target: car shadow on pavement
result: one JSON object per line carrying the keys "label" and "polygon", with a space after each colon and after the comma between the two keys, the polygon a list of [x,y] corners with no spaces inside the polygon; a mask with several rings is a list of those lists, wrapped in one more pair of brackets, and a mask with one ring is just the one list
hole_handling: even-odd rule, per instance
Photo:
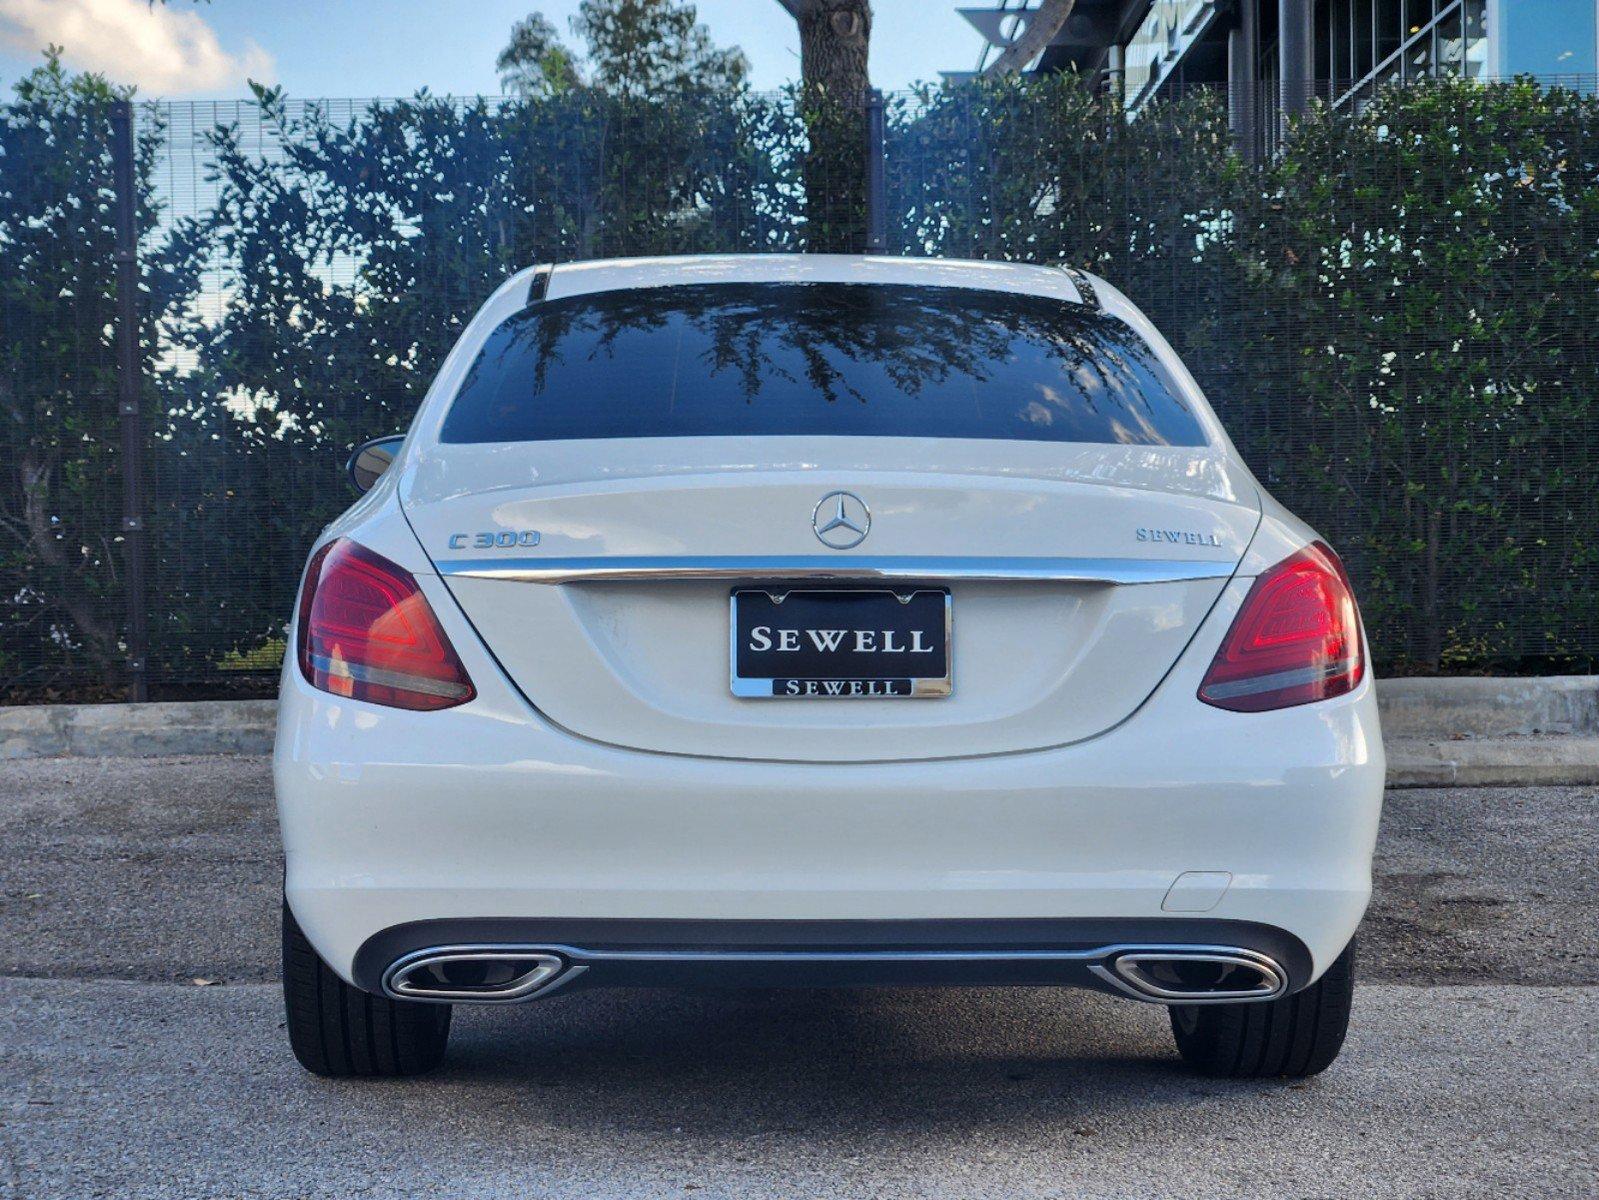
{"label": "car shadow on pavement", "polygon": [[1125,1104],[1142,1108],[1199,1103],[1213,1095],[1315,1085],[1216,1081],[1194,1076],[1178,1059],[1162,1008],[1079,991],[1033,988],[750,991],[595,990],[511,1009],[458,1011],[449,1057],[429,1084],[487,1094],[510,1113],[524,1107],[542,1123],[675,1129],[691,1119],[697,1132],[747,1138],[782,1130],[809,1135],[892,1127],[905,1133],[954,1127],[968,1129],[1104,1115]]}

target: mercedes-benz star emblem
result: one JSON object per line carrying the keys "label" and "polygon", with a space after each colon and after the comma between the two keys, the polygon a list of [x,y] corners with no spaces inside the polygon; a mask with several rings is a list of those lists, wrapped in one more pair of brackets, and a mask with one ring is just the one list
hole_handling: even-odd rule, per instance
{"label": "mercedes-benz star emblem", "polygon": [[856,547],[866,538],[871,526],[871,514],[867,505],[858,496],[846,491],[834,491],[823,496],[813,510],[812,525],[818,539],[831,548],[842,550]]}

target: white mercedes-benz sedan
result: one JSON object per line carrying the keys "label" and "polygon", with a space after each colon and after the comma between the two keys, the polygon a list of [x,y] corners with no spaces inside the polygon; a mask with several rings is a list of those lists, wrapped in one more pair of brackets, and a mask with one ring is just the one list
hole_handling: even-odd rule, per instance
{"label": "white mercedes-benz sedan", "polygon": [[1179,1053],[1202,1073],[1298,1077],[1323,1070],[1341,1048],[1351,1007],[1354,935],[1367,903],[1385,765],[1359,612],[1339,557],[1252,478],[1183,363],[1142,313],[1105,281],[1071,270],[1013,264],[836,256],[728,256],[599,261],[530,269],[505,282],[463,331],[405,435],[364,445],[349,466],[363,497],[321,534],[305,567],[283,680],[274,772],[286,858],[283,940],[287,1030],[301,1064],[328,1076],[414,1074],[442,1060],[453,1004],[518,1002],[605,986],[1071,985],[1168,1007]]}

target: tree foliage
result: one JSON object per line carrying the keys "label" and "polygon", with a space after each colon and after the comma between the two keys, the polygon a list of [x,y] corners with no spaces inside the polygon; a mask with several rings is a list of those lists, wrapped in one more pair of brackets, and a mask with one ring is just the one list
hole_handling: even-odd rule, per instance
{"label": "tree foliage", "polygon": [[695,6],[682,0],[584,0],[570,22],[571,32],[585,44],[586,53],[577,55],[562,42],[553,24],[538,11],[517,23],[497,61],[504,86],[515,95],[530,98],[558,96],[586,86],[616,97],[636,99],[733,93],[745,87],[749,64],[740,49],[718,47],[698,18]]}
{"label": "tree foliage", "polygon": [[514,25],[508,42],[497,58],[496,65],[500,73],[501,86],[508,94],[534,99],[564,94],[577,89],[583,82],[574,57],[561,41],[558,31],[542,13],[535,12]]}
{"label": "tree foliage", "polygon": [[[12,687],[48,683],[65,669],[109,682],[121,673],[122,487],[114,332],[117,326],[115,187],[110,129],[111,110],[127,93],[90,74],[68,74],[54,49],[43,65],[22,78],[0,110],[0,479],[0,667]],[[150,245],[141,299],[144,326],[142,367],[146,380],[156,374],[153,347],[197,282],[198,250],[181,228]],[[148,236],[158,216],[152,181],[161,140],[159,125],[150,125],[134,144],[137,227]],[[146,389],[145,418],[156,418],[152,389]]]}

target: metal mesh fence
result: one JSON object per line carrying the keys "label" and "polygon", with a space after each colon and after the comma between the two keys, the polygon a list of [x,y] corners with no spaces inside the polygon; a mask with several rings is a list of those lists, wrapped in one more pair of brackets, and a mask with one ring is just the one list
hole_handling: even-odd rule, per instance
{"label": "metal mesh fence", "polygon": [[1599,459],[1599,113],[1593,88],[1438,81],[1375,92],[1357,112],[1316,105],[1292,120],[1262,104],[1252,125],[1272,128],[1276,152],[1247,162],[1229,135],[1240,98],[1202,90],[1168,100],[1128,121],[1111,105],[1063,81],[1018,87],[938,92],[899,100],[889,142],[890,224],[902,252],[1069,262],[1101,272],[1142,306],[1185,356],[1251,466],[1273,494],[1331,538],[1355,576],[1379,664],[1388,670],[1589,669],[1599,648],[1599,512],[1591,485]]}
{"label": "metal mesh fence", "polygon": [[125,614],[119,603],[124,577],[117,360],[110,331],[116,327],[116,194],[110,97],[89,93],[68,98],[25,92],[0,113],[0,455],[6,483],[0,495],[0,673],[6,687],[29,688],[61,680],[100,683],[107,699],[124,683]]}
{"label": "metal mesh fence", "polygon": [[[1251,118],[1270,154],[1239,153],[1239,97],[1196,91],[1130,115],[1067,78],[889,96],[872,135],[871,111],[830,113],[848,153],[822,153],[792,95],[709,95],[638,101],[586,94],[545,101],[455,100],[157,103],[134,110],[139,292],[133,316],[117,287],[115,102],[62,78],[52,94],[0,103],[0,396],[5,408],[0,688],[8,699],[121,695],[143,665],[154,695],[270,691],[299,569],[316,531],[349,502],[341,462],[356,441],[404,428],[464,321],[509,272],[532,263],[620,255],[857,247],[878,236],[890,252],[1073,263],[1102,273],[1147,310],[1193,367],[1248,461],[1279,500],[1317,525],[1346,557],[1358,582],[1379,665],[1389,670],[1574,669],[1599,659],[1599,405],[1599,106],[1578,90],[1446,82],[1375,93],[1358,112],[1316,106],[1290,124],[1263,104]],[[116,335],[137,329],[133,414],[119,410]],[[120,423],[136,420],[144,463],[131,493]],[[142,598],[130,591],[129,551],[149,565]],[[874,175],[883,182],[868,215],[864,187]],[[135,612],[148,619],[148,656],[135,629]]]}

